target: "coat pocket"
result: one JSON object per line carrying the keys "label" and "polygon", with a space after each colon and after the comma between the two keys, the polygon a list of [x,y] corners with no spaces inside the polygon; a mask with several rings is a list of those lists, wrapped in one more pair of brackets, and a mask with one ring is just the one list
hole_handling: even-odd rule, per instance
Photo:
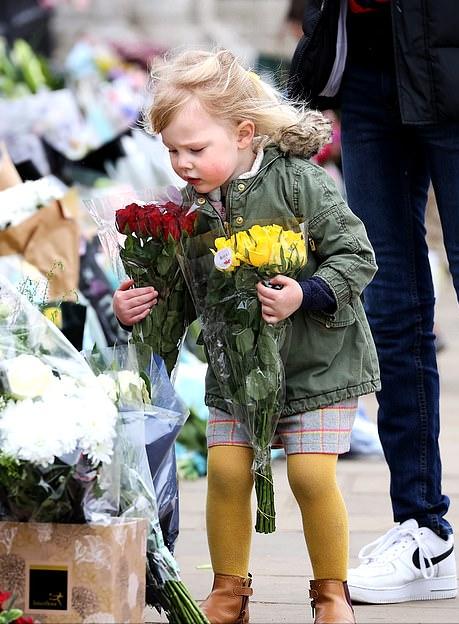
{"label": "coat pocket", "polygon": [[356,318],[354,310],[352,306],[348,304],[334,314],[330,314],[320,311],[307,310],[306,313],[312,320],[322,325],[326,328],[337,328],[349,326],[355,323]]}

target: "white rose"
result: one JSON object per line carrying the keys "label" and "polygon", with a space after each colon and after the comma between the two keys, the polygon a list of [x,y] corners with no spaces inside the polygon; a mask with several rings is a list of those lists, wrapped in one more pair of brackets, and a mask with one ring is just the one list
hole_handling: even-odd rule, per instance
{"label": "white rose", "polygon": [[54,382],[55,378],[51,368],[47,365],[41,362],[37,357],[26,354],[22,354],[14,358],[5,362],[5,367],[9,386],[11,394],[16,398],[20,399],[33,398],[42,396],[48,386]]}
{"label": "white rose", "polygon": [[120,390],[120,398],[126,402],[149,403],[149,397],[147,388],[144,379],[139,376],[138,374],[128,370],[118,371],[118,382]]}
{"label": "white rose", "polygon": [[[118,381],[121,393],[124,396],[128,396],[137,390],[140,390],[140,382],[143,381],[138,375],[128,370],[118,371]],[[132,385],[135,388],[131,388]]]}

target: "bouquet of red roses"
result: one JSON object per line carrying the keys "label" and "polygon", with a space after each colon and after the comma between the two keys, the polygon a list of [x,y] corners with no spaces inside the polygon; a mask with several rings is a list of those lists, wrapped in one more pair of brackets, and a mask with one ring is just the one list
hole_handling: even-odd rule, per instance
{"label": "bouquet of red roses", "polygon": [[[153,351],[163,357],[169,375],[177,360],[180,343],[186,327],[186,287],[176,257],[177,244],[183,236],[190,235],[193,231],[197,214],[194,207],[184,201],[179,189],[169,187],[163,196],[145,192],[138,194],[139,199],[120,205],[120,198],[101,198],[86,202],[92,215],[100,227],[99,234],[103,245],[116,268],[120,258],[125,273],[134,281],[136,287],[153,286],[159,294],[157,303],[143,320],[133,326],[132,335],[134,342],[141,342],[149,345]],[[116,241],[114,254],[113,241]],[[112,232],[115,225],[117,232]]]}

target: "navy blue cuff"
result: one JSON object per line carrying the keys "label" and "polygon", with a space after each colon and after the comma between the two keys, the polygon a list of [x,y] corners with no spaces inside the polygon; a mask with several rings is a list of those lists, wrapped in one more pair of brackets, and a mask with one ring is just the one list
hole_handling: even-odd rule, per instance
{"label": "navy blue cuff", "polygon": [[119,317],[115,317],[117,320],[122,329],[128,332],[132,332],[132,326],[126,325],[121,322],[118,318]]}
{"label": "navy blue cuff", "polygon": [[299,282],[303,292],[303,297],[302,308],[308,310],[317,310],[332,314],[336,311],[337,307],[336,300],[332,291],[328,284],[318,276],[314,276],[304,281]]}

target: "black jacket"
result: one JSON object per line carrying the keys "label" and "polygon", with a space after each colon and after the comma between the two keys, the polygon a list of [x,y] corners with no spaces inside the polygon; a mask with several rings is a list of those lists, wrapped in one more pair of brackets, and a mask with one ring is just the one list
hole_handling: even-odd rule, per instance
{"label": "black jacket", "polygon": [[[391,5],[394,53],[400,109],[403,122],[409,124],[425,124],[459,120],[459,0],[392,0]],[[292,60],[290,83],[290,95],[308,100],[311,104],[322,108],[334,106],[336,102],[318,97],[327,82],[334,61],[340,0],[307,0],[303,24],[304,35],[298,45]]]}

